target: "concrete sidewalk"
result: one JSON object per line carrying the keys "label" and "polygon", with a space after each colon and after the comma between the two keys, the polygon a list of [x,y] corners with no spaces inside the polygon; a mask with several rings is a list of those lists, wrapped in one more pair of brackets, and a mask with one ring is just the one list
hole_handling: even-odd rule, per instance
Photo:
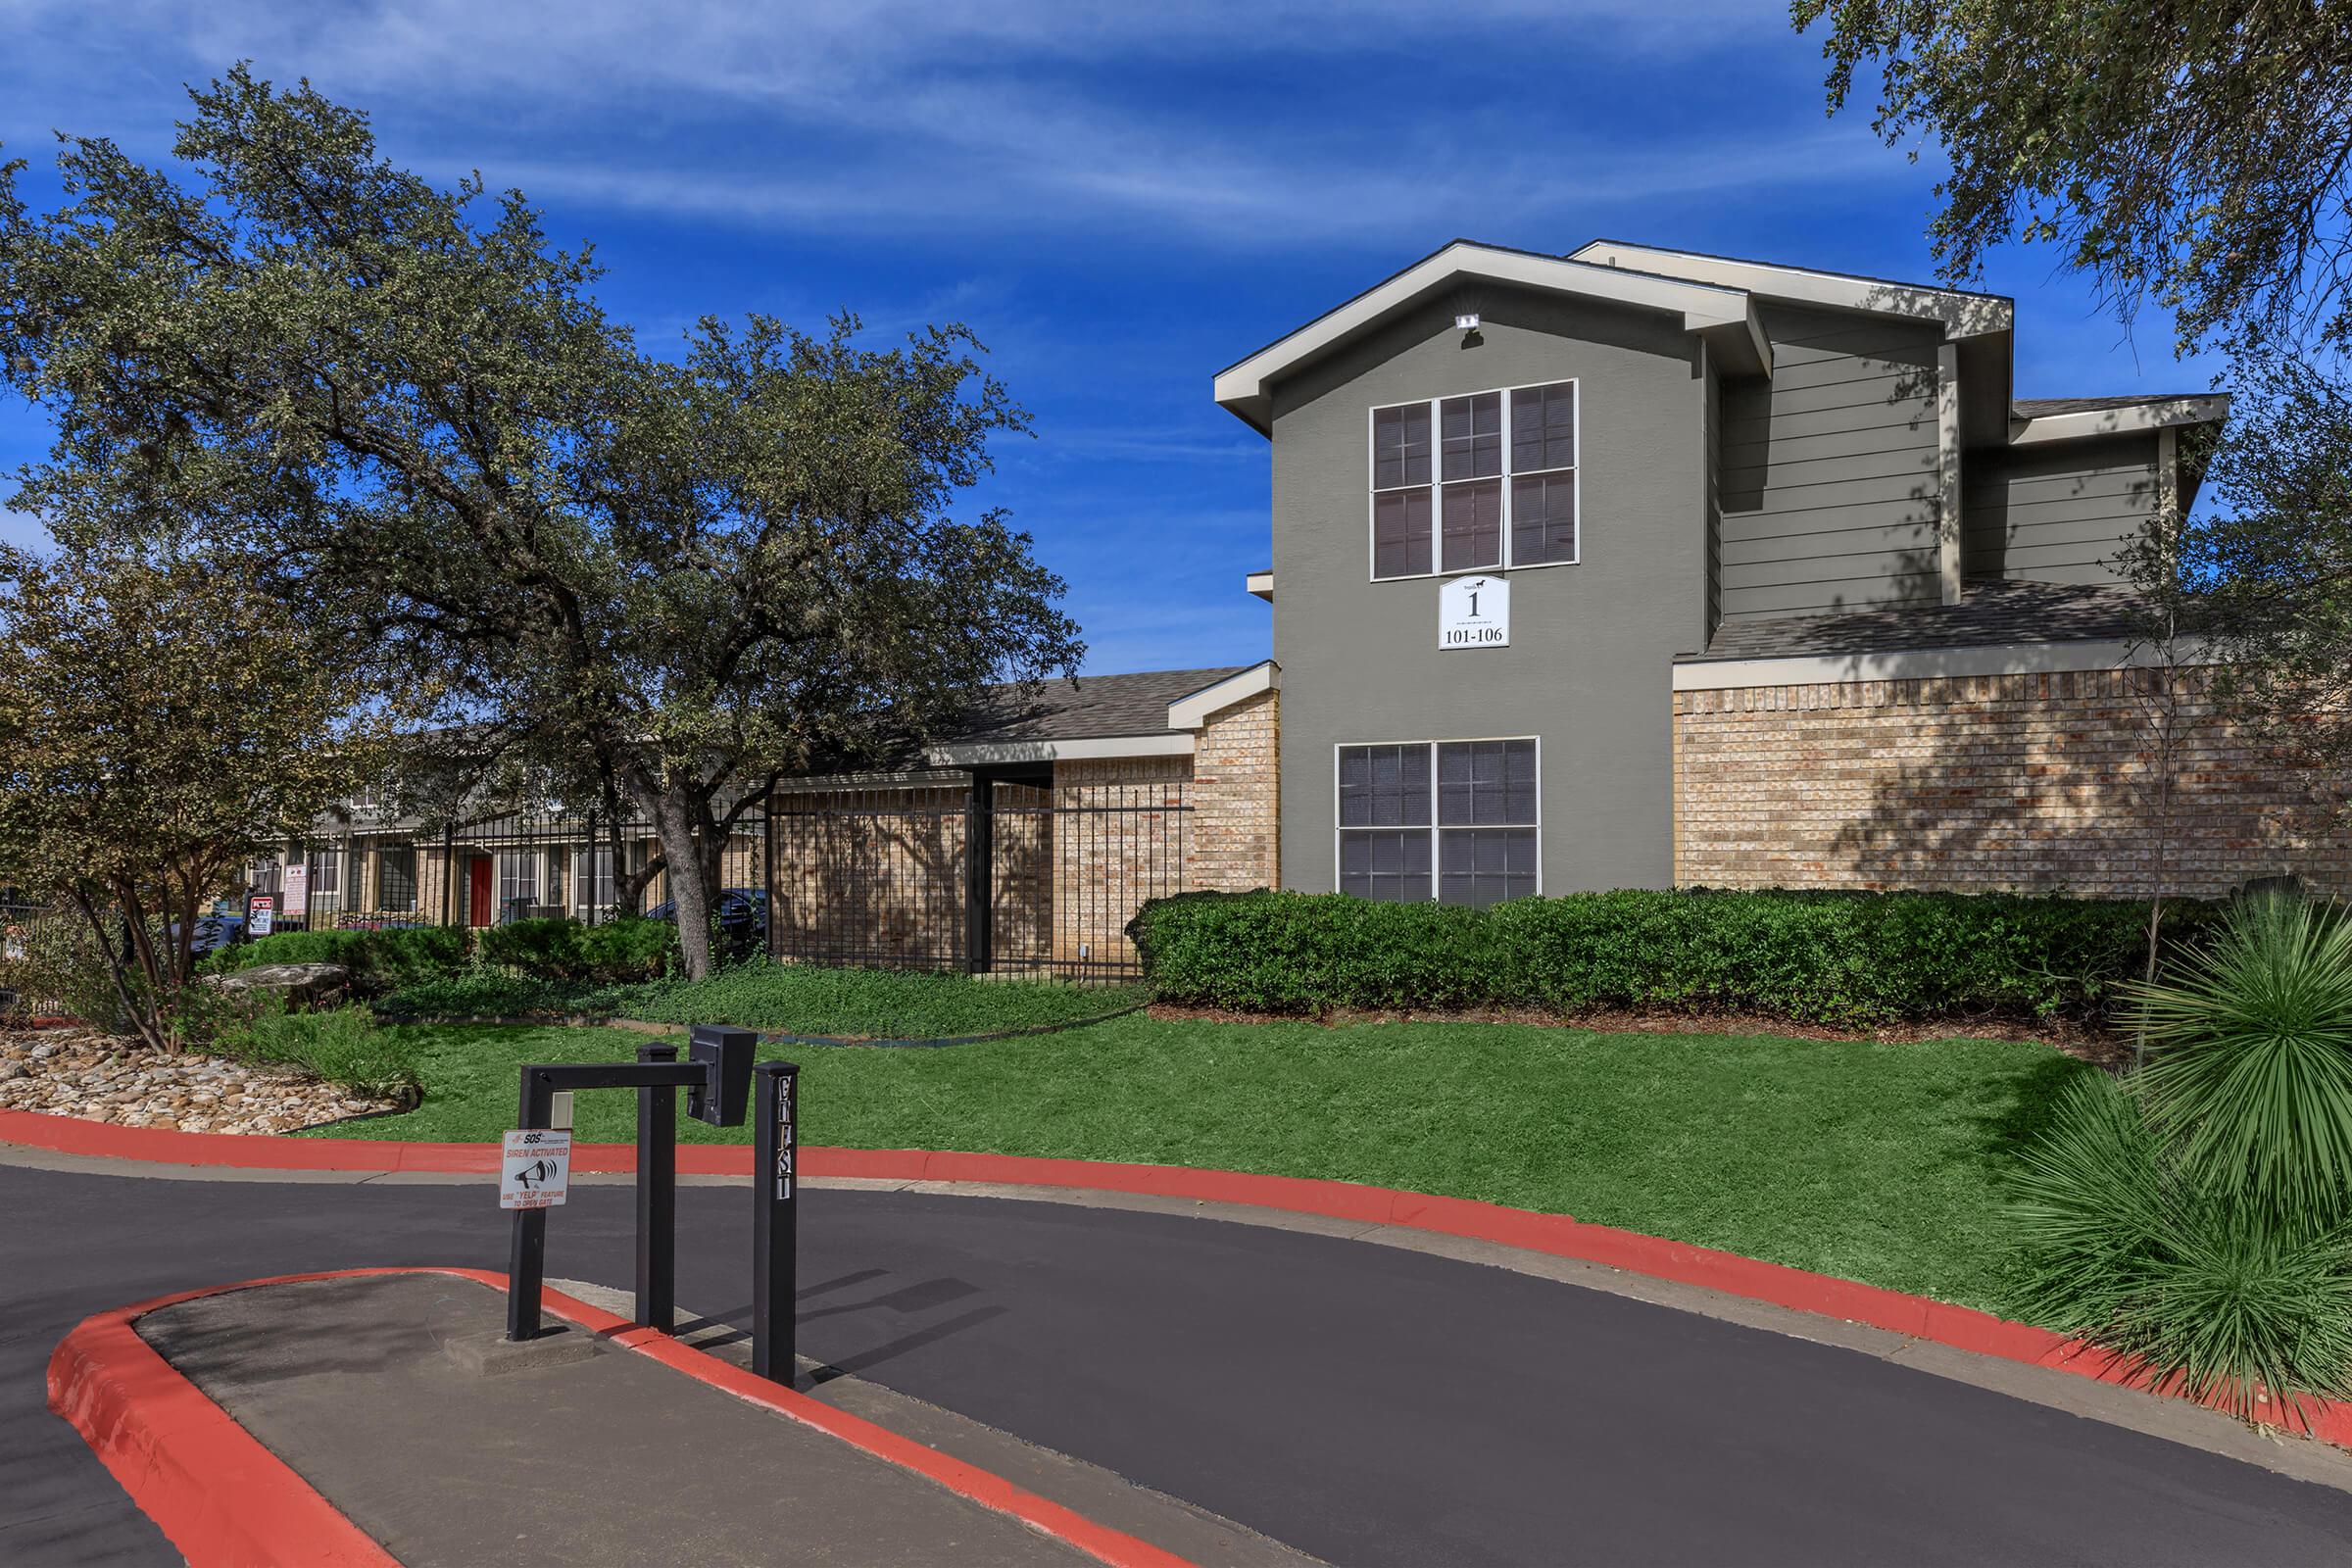
{"label": "concrete sidewalk", "polygon": [[571,1360],[543,1359],[493,1372],[466,1369],[503,1328],[504,1295],[469,1280],[418,1273],[272,1285],[182,1301],[137,1319],[138,1335],[407,1568],[525,1560],[593,1568],[635,1568],[646,1563],[889,1565],[1021,1568],[1095,1560],[928,1479],[616,1345],[591,1341]]}

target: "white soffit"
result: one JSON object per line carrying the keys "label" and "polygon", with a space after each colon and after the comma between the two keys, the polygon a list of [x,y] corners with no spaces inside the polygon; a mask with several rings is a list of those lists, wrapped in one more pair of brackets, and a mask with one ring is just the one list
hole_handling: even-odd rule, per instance
{"label": "white soffit", "polygon": [[2010,301],[1996,296],[1896,283],[1773,264],[1740,261],[1616,241],[1596,240],[1570,254],[1575,260],[1748,291],[1770,299],[1941,321],[1949,338],[1958,339],[2010,331],[2014,320]]}
{"label": "white soffit", "polygon": [[2153,400],[2143,403],[2040,416],[2023,420],[2012,420],[2010,445],[2026,445],[2218,422],[2227,419],[2230,400],[2225,393],[2201,396]]}
{"label": "white soffit", "polygon": [[1605,266],[1457,241],[1215,375],[1214,400],[1261,431],[1270,430],[1271,382],[1406,305],[1466,279],[1504,283],[1677,315],[1687,331],[1706,333],[1720,361],[1735,370],[1770,373],[1771,348],[1745,294],[1737,288],[1679,278],[1642,276]]}
{"label": "white soffit", "polygon": [[1173,731],[1199,731],[1211,715],[1235,704],[1280,686],[1279,666],[1269,660],[1176,701],[1169,706],[1169,728]]}

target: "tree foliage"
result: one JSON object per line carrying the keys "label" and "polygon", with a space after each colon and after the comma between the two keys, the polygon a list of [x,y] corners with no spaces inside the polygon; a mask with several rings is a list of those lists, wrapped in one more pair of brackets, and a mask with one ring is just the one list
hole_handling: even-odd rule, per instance
{"label": "tree foliage", "polygon": [[690,972],[709,966],[708,916],[727,827],[778,772],[881,759],[946,721],[981,684],[1075,667],[1076,628],[1054,607],[1061,587],[1001,514],[957,517],[953,503],[989,468],[989,439],[1027,423],[964,328],[949,325],[877,350],[847,315],[812,335],[766,318],[698,323],[674,360],[649,354],[595,305],[591,257],[554,248],[518,192],[489,201],[478,178],[445,191],[378,157],[366,118],[303,86],[279,93],[242,68],[195,93],[169,171],[142,166],[103,139],[64,143],[65,206],[38,216],[0,188],[0,333],[13,384],[51,411],[59,433],[49,462],[26,470],[18,500],[74,541],[149,535],[159,514],[237,546],[270,581],[339,601],[401,681],[446,681],[468,759],[523,762],[569,794],[630,800],[654,821],[676,899]]}
{"label": "tree foliage", "polygon": [[1874,127],[1890,145],[1932,144],[1948,165],[1930,230],[1940,269],[1954,280],[1977,277],[1990,249],[2017,240],[2057,246],[2066,267],[2092,274],[2127,318],[2150,299],[2175,313],[2181,345],[2283,343],[2314,327],[2340,335],[2347,326],[2345,287],[2352,244],[2352,10],[2319,0],[1793,0],[1791,15],[1800,29],[1825,21],[1831,109],[1843,109],[1874,65],[1880,81]]}
{"label": "tree foliage", "polygon": [[236,565],[206,559],[71,554],[51,562],[0,547],[0,865],[24,894],[69,907],[86,927],[91,951],[107,953],[115,1003],[143,1042],[161,1048],[177,1044],[180,992],[192,979],[195,919],[258,841],[307,822],[364,770],[373,716],[349,712],[350,684]]}

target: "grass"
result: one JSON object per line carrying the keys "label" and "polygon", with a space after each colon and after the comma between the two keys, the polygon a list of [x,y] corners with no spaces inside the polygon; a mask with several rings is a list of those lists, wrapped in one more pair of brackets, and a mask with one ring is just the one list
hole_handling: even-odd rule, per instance
{"label": "grass", "polygon": [[942,1038],[1000,1032],[1096,1017],[1143,1000],[1141,988],[1087,988],[1054,983],[979,981],[955,973],[832,968],[753,960],[697,981],[668,979],[627,984],[569,983],[521,978],[483,968],[395,991],[383,1002],[387,1012],[406,1015],[517,1015],[538,1012],[574,1012],[667,1022],[730,1023],[761,1029],[849,1038]]}
{"label": "grass", "polygon": [[[942,1050],[802,1048],[805,1142],[825,1145],[932,1148],[1167,1163],[1345,1179],[1553,1211],[1991,1309],[2002,1296],[2002,1179],[2018,1146],[2041,1127],[2061,1087],[2091,1069],[2041,1045],[1994,1041],[1822,1042],[1764,1037],[1632,1034],[1484,1024],[1216,1024],[1129,1017],[1053,1035]],[[528,1061],[626,1058],[643,1037],[612,1030],[407,1025],[395,1030],[425,1091],[415,1112],[321,1131],[327,1136],[489,1142],[511,1123],[518,1065]],[[585,1142],[633,1138],[633,1096],[583,1095],[576,1127]],[[680,1123],[685,1141],[744,1141],[749,1131]]]}

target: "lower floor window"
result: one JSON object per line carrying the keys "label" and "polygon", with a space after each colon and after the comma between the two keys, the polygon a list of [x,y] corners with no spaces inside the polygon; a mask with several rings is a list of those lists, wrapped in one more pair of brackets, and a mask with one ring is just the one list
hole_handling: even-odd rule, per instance
{"label": "lower floor window", "polygon": [[389,912],[411,912],[416,908],[416,851],[413,846],[384,848],[380,853],[378,863],[378,895],[375,907]]}
{"label": "lower floor window", "polygon": [[1476,907],[1540,892],[1540,820],[1537,743],[1533,738],[1342,746],[1337,755],[1339,886],[1342,892],[1384,901],[1431,900]]}

